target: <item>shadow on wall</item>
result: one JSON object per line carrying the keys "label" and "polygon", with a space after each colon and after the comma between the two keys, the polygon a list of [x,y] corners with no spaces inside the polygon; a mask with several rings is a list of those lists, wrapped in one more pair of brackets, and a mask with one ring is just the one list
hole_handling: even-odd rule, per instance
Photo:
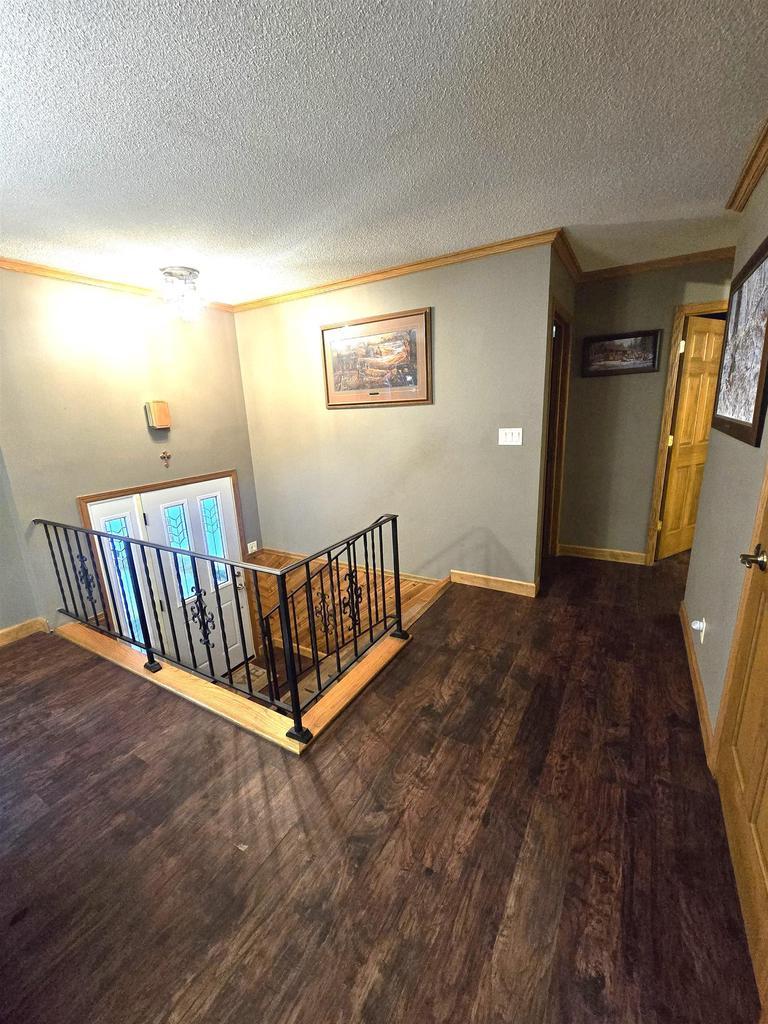
{"label": "shadow on wall", "polygon": [[449,564],[451,569],[484,575],[489,575],[487,566],[498,566],[502,569],[492,575],[523,582],[532,582],[508,549],[489,528],[480,527],[467,531],[454,542],[435,553],[429,563],[413,571],[416,575],[434,576],[434,571],[429,567],[436,564]]}

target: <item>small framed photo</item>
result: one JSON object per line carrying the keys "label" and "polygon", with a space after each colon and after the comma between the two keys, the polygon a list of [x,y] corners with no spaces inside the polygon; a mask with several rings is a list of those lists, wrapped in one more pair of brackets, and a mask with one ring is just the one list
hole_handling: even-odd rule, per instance
{"label": "small framed photo", "polygon": [[327,408],[345,408],[362,406],[427,404],[432,402],[431,339],[430,308],[421,308],[321,327]]}
{"label": "small framed photo", "polygon": [[732,282],[729,300],[729,305],[712,426],[750,445],[759,446],[765,413],[766,381],[768,369],[768,240],[767,238]]}
{"label": "small framed photo", "polygon": [[582,376],[591,377],[654,372],[658,370],[662,335],[662,330],[649,330],[615,334],[585,337],[583,341],[582,358]]}

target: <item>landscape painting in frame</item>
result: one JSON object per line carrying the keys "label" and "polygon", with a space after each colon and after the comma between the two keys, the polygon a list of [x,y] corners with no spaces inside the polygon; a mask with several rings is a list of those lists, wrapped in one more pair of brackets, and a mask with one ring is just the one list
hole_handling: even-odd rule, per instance
{"label": "landscape painting in frame", "polygon": [[759,446],[765,410],[766,365],[768,361],[768,346],[765,341],[768,321],[768,240],[767,238],[732,283],[715,407],[712,424],[717,429],[754,446]]}
{"label": "landscape painting in frame", "polygon": [[325,375],[327,408],[405,404],[423,404],[432,402],[430,308],[422,308],[321,327]]}
{"label": "landscape painting in frame", "polygon": [[616,334],[585,337],[583,342],[582,363],[582,376],[605,376],[652,372],[658,370],[661,335],[661,330],[652,330]]}

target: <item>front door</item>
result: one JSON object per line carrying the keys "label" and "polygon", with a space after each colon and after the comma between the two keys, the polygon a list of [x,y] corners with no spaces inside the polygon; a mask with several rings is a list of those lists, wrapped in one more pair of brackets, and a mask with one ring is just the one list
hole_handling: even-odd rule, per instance
{"label": "front door", "polygon": [[671,450],[669,455],[657,554],[658,559],[691,549],[695,529],[700,491],[707,454],[725,324],[722,320],[691,316],[688,321],[676,409],[674,418]]}
{"label": "front door", "polygon": [[[119,540],[104,541],[102,572],[108,584],[112,616],[125,638],[141,640],[136,601],[143,601],[153,648],[166,651],[173,657],[178,644],[180,663],[223,678],[254,653],[247,592],[242,573],[222,563],[134,546],[130,548]],[[205,555],[240,561],[242,557],[234,493],[229,476],[88,503],[88,511],[93,528],[122,537],[130,537]],[[131,580],[127,558],[133,552],[139,588],[137,595]]]}
{"label": "front door", "polygon": [[[241,665],[253,652],[245,582],[238,569],[233,574],[226,564],[191,559],[164,553],[162,557],[169,585],[170,614],[180,643],[182,636],[188,645],[187,625],[192,635],[192,650],[202,671],[209,672],[209,654],[213,665],[213,675],[226,676],[228,658],[231,669]],[[242,556],[232,487],[228,477],[143,493],[141,497],[147,539],[152,542],[208,555],[240,560]],[[244,652],[240,629],[241,619],[248,655]],[[239,617],[235,603],[241,604]]]}
{"label": "front door", "polygon": [[758,561],[747,569],[731,654],[722,735],[718,750],[716,769],[740,898],[758,985],[764,1004],[768,992],[768,559],[761,557],[768,546],[768,472],[752,541],[752,551],[744,554],[755,556],[755,547]]}

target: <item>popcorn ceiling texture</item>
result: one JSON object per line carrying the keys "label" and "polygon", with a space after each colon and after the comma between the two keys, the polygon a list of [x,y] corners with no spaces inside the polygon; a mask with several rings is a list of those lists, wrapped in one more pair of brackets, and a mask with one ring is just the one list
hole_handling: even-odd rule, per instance
{"label": "popcorn ceiling texture", "polygon": [[[3,64],[3,111],[0,126],[3,255],[142,284],[155,284],[156,267],[168,262],[199,266],[212,298],[236,302],[555,226],[570,225],[578,253],[581,225],[594,228],[582,245],[586,268],[615,260],[604,225],[682,219],[702,249],[730,243],[733,227],[722,210],[768,106],[767,20],[762,0],[650,0],[532,0],[355,2],[351,0],[183,0],[39,0],[5,0],[0,54]],[[639,231],[651,250],[661,244],[653,226]],[[633,259],[651,257],[632,243]]]}

